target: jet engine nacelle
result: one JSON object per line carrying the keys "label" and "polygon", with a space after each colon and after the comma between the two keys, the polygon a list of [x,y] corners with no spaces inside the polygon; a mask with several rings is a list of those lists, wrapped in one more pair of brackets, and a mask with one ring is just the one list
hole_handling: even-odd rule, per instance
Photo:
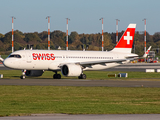
{"label": "jet engine nacelle", "polygon": [[72,64],[66,64],[62,66],[61,71],[64,76],[80,76],[82,73],[82,69],[80,65]]}
{"label": "jet engine nacelle", "polygon": [[33,77],[41,76],[43,74],[43,70],[26,70],[25,75],[28,76],[35,76]]}

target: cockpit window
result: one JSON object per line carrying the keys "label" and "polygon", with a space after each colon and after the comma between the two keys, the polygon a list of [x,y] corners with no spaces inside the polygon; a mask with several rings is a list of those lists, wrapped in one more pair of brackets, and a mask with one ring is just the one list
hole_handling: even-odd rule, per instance
{"label": "cockpit window", "polygon": [[13,54],[8,57],[20,58],[22,57],[18,54]]}

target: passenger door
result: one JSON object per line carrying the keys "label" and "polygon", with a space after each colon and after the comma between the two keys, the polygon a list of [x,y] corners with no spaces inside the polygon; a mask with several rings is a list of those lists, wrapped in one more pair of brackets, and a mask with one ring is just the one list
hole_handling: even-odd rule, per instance
{"label": "passenger door", "polygon": [[27,63],[31,63],[32,61],[32,55],[30,51],[26,51],[27,62],[26,60]]}

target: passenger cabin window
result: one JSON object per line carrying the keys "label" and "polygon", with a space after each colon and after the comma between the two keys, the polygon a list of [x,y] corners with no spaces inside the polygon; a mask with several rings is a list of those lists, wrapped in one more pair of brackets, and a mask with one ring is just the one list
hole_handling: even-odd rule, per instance
{"label": "passenger cabin window", "polygon": [[8,57],[20,58],[21,58],[21,56],[17,54],[13,54]]}

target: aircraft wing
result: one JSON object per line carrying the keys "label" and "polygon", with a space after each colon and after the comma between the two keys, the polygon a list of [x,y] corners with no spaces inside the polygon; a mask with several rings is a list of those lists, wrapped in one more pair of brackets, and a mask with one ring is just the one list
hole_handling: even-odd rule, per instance
{"label": "aircraft wing", "polygon": [[95,65],[96,64],[100,64],[105,65],[105,63],[122,63],[126,61],[134,60],[136,58],[132,58],[128,59],[118,59],[108,60],[94,61],[78,62],[75,64],[80,64],[80,65],[85,67],[88,66]]}

